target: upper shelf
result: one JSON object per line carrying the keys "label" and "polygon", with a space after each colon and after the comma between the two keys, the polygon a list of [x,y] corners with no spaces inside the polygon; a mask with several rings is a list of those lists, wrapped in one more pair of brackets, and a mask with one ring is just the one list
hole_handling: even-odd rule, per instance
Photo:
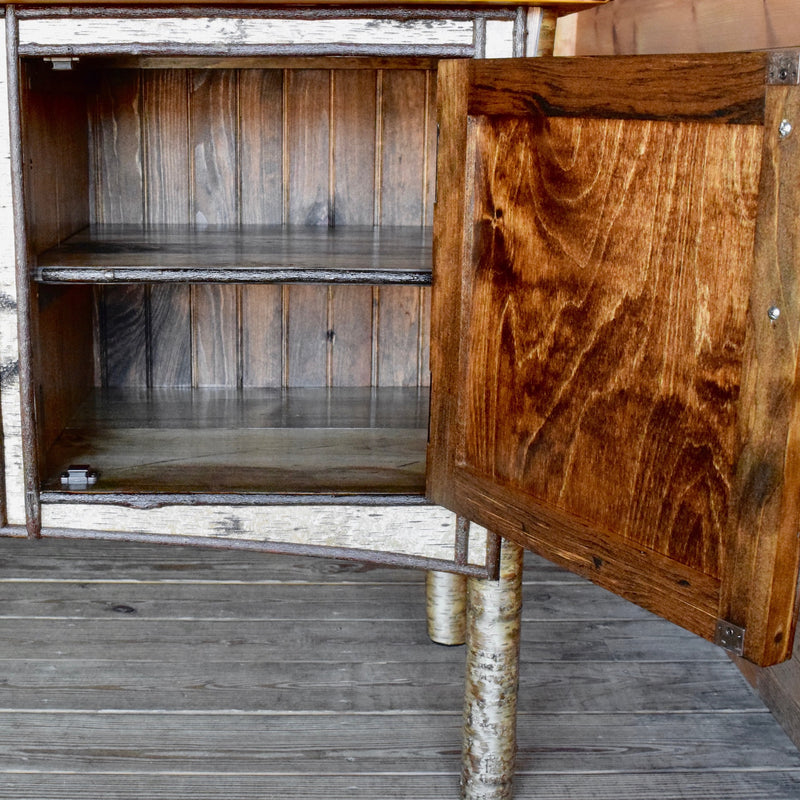
{"label": "upper shelf", "polygon": [[33,265],[33,280],[46,283],[139,283],[148,282],[285,283],[430,284],[432,265],[432,234],[430,228],[352,226],[331,228],[319,226],[240,226],[236,227],[173,225],[166,226],[96,225],[84,229],[55,247],[40,254]]}

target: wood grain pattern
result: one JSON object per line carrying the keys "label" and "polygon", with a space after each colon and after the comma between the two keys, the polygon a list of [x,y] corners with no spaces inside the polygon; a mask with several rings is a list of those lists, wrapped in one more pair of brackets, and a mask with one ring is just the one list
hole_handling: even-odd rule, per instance
{"label": "wood grain pattern", "polygon": [[767,55],[762,53],[708,55],[615,57],[613,61],[601,58],[574,59],[540,58],[535,70],[525,69],[525,62],[509,62],[503,59],[470,61],[469,68],[471,75],[470,114],[513,114],[523,116],[539,113],[549,116],[589,116],[605,118],[641,118],[679,121],[701,119],[722,124],[762,124],[764,111],[764,79]]}
{"label": "wood grain pattern", "polygon": [[191,74],[189,102],[190,112],[190,139],[188,144],[191,157],[191,185],[192,208],[191,221],[198,225],[214,224],[235,225],[240,221],[240,193],[237,145],[238,133],[238,76],[236,72],[215,70],[202,71],[194,70]]}
{"label": "wood grain pattern", "polygon": [[[583,121],[578,125],[551,119],[542,133],[537,122],[484,124],[478,134],[481,183],[488,187],[477,208],[477,261],[470,312],[472,325],[464,463],[511,486],[532,488],[546,506],[562,509],[717,578],[736,458],[735,409],[741,374],[760,164],[761,128]],[[532,331],[522,321],[541,320]]]}
{"label": "wood grain pattern", "polygon": [[[100,309],[100,334],[102,342],[101,358],[103,383],[108,386],[147,385],[148,362],[147,323],[147,296],[145,287],[141,285],[121,285],[110,288],[103,294]],[[89,354],[83,354],[87,361]]]}
{"label": "wood grain pattern", "polygon": [[189,134],[188,103],[186,98],[189,88],[189,72],[182,70],[149,70],[142,72],[143,110],[143,132],[146,221],[150,224],[185,223],[189,221],[190,197],[189,191],[190,155],[186,146]]}
{"label": "wood grain pattern", "polygon": [[286,137],[285,141],[288,176],[286,190],[286,221],[291,224],[308,225],[331,225],[329,206],[330,96],[330,72],[323,70],[299,70],[286,74]]}
{"label": "wood grain pattern", "polygon": [[241,224],[281,224],[284,219],[283,173],[284,169],[284,108],[283,71],[278,69],[244,69],[239,71],[240,159]]}
{"label": "wood grain pattern", "polygon": [[144,221],[144,184],[141,129],[142,100],[140,74],[136,71],[108,71],[100,74],[91,129],[93,153],[92,164],[93,209],[92,219],[100,223],[120,223],[139,224]]}

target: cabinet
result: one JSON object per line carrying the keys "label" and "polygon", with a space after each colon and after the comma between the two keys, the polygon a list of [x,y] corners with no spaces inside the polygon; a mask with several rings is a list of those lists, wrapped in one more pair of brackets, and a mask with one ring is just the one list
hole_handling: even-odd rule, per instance
{"label": "cabinet", "polygon": [[[576,60],[471,59],[504,42],[509,55],[524,55],[525,10],[221,12],[8,10],[17,280],[3,272],[3,358],[19,348],[19,375],[6,368],[3,396],[8,521],[38,534],[139,537],[344,555],[491,577],[497,570],[498,537],[528,547],[761,664],[785,659],[791,638],[798,553],[797,333],[798,329],[798,52]],[[73,463],[88,464],[98,481],[62,484],[62,473]]]}

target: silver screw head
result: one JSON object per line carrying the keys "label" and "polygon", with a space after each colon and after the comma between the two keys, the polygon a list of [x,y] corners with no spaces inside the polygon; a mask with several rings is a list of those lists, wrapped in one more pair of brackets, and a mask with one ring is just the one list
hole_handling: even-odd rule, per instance
{"label": "silver screw head", "polygon": [[771,321],[777,321],[779,318],[781,313],[780,308],[776,307],[777,306],[773,306],[768,309],[768,316]]}
{"label": "silver screw head", "polygon": [[780,138],[786,138],[792,131],[793,127],[789,120],[785,119],[781,121],[779,128],[779,132]]}

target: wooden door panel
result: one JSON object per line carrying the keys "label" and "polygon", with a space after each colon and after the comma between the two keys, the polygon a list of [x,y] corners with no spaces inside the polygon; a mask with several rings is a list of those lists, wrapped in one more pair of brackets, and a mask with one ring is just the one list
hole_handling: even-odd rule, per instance
{"label": "wooden door panel", "polygon": [[[743,73],[722,81],[734,66],[730,58],[647,59],[640,73],[653,94],[642,91],[632,59],[550,60],[514,64],[515,81],[491,65],[445,66],[441,86],[458,86],[439,111],[443,134],[463,143],[440,159],[438,224],[436,272],[457,273],[434,279],[434,322],[456,321],[457,334],[434,331],[430,494],[445,505],[582,573],[711,639],[720,617],[747,629],[745,653],[756,662],[783,657],[796,571],[796,538],[784,549],[779,571],[774,553],[756,566],[751,543],[761,535],[761,520],[741,511],[759,474],[766,483],[759,509],[776,504],[796,529],[795,504],[779,501],[784,469],[750,472],[750,489],[744,489],[742,468],[755,436],[789,458],[794,446],[787,432],[797,391],[780,358],[760,358],[753,316],[754,287],[763,282],[756,246],[775,233],[764,215],[764,176],[766,55],[743,56]],[[754,417],[756,400],[748,389],[757,360],[761,377],[792,402],[782,405],[768,432]],[[758,603],[781,607],[770,633]],[[780,570],[785,587],[767,596],[766,587]],[[671,111],[683,91],[689,112]],[[750,560],[749,570],[736,566],[737,554]]]}

